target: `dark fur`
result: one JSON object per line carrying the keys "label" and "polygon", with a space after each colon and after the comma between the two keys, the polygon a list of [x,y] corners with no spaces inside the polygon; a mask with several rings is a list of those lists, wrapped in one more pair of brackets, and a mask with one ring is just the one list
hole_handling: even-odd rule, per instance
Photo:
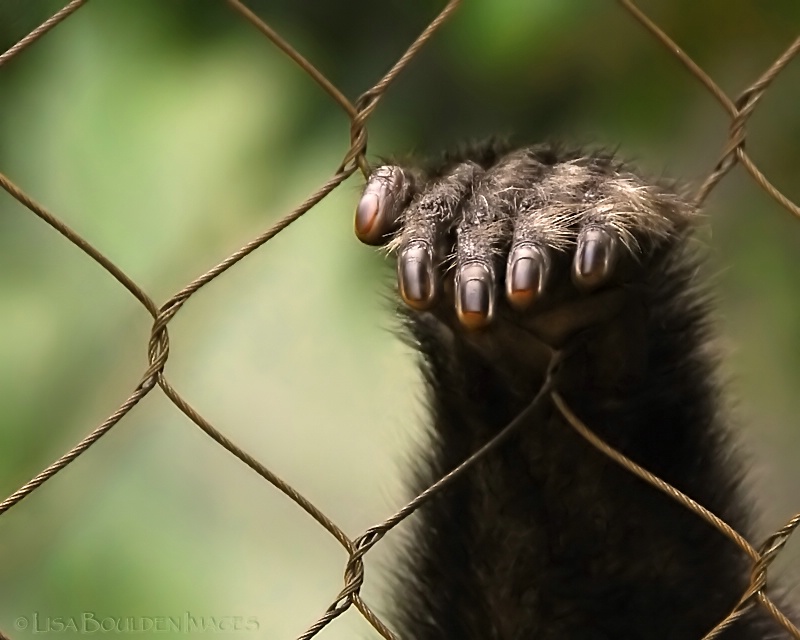
{"label": "dark fur", "polygon": [[[406,640],[606,640],[653,639],[698,640],[731,611],[747,585],[750,563],[730,541],[697,516],[611,462],[578,435],[549,403],[543,411],[420,510],[395,587],[393,628]],[[513,162],[489,180],[484,173],[503,159],[505,148],[497,146],[466,150],[437,165],[413,170],[419,194],[461,162],[471,160],[481,167],[469,188],[471,194],[495,182],[547,187],[536,196],[574,211],[554,248],[560,260],[570,261],[575,245],[563,235],[593,222],[585,211],[600,190],[621,176],[639,186],[647,207],[614,220],[636,258],[631,277],[618,285],[624,296],[622,311],[612,319],[579,331],[565,342],[556,386],[577,415],[599,436],[748,535],[749,524],[740,483],[739,463],[731,451],[720,407],[713,363],[708,353],[708,302],[697,283],[698,265],[686,246],[691,209],[668,187],[647,184],[607,154],[584,155],[547,146],[526,151],[535,169],[523,173]],[[488,329],[478,333],[463,331],[452,312],[452,291],[445,288],[433,311],[404,313],[412,341],[419,351],[432,415],[429,441],[423,448],[412,490],[421,492],[488,441],[530,402],[543,380],[550,350],[528,330],[525,318],[534,318],[539,311],[517,312],[507,307],[499,285],[497,315]],[[725,640],[782,637],[776,624],[755,611],[722,635]],[[513,227],[501,209],[492,232],[493,251],[504,257]],[[577,188],[549,179],[568,160],[585,169],[586,177]],[[468,201],[451,221],[438,229],[447,248],[442,261],[454,260],[453,229],[472,205]],[[493,264],[498,282],[504,277],[503,258]],[[573,289],[563,268],[559,277],[565,291]],[[440,277],[452,279],[446,264]],[[402,242],[402,227],[394,242]]]}

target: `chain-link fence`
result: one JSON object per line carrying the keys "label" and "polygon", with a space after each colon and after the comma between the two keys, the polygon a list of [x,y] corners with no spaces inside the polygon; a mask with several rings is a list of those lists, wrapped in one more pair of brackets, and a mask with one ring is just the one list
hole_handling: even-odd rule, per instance
{"label": "chain-link fence", "polygon": [[[204,433],[296,503],[347,550],[342,591],[332,595],[330,606],[300,638],[310,639],[348,609],[356,608],[383,638],[397,637],[361,597],[365,558],[386,534],[517,427],[516,420],[465,462],[383,522],[367,529],[360,536],[352,537],[296,489],[215,428],[171,384],[164,372],[170,348],[169,325],[194,294],[265,244],[325,198],[354,173],[370,174],[366,158],[368,121],[389,86],[462,3],[458,0],[450,1],[382,78],[352,102],[290,43],[239,0],[228,0],[227,5],[280,49],[346,113],[350,123],[350,145],[328,180],[290,213],[159,305],[144,289],[100,251],[1,173],[0,184],[9,194],[103,268],[147,310],[153,320],[147,350],[150,363],[130,395],[112,414],[74,447],[0,503],[0,516],[81,456],[116,425],[149,393],[162,393]],[[771,183],[746,152],[747,122],[780,72],[800,53],[799,37],[735,99],[728,97],[704,70],[630,0],[620,0],[619,6],[686,68],[687,77],[697,81],[716,99],[729,123],[729,134],[722,145],[718,162],[696,193],[700,204],[737,163],[742,166],[760,188],[794,216],[800,217],[800,207]],[[702,506],[606,445],[576,418],[557,393],[546,383],[536,402],[553,402],[580,435],[624,468],[657,487],[721,531],[753,562],[750,585],[736,606],[705,638],[715,638],[751,607],[763,606],[792,637],[800,638],[800,631],[775,605],[766,591],[767,570],[800,522],[800,512],[758,548]],[[0,66],[11,63],[63,21],[71,18],[86,4],[86,0],[74,0],[0,56]]]}

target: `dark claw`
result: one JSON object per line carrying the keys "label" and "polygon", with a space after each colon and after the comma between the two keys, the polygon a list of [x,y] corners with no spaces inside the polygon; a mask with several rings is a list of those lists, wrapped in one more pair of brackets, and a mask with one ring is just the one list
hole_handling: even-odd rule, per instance
{"label": "dark claw", "polygon": [[375,171],[368,181],[361,198],[357,206],[355,220],[355,234],[364,243],[370,245],[380,245],[385,241],[386,237],[394,228],[396,224],[396,212],[395,199],[403,186],[403,173],[398,167],[382,166]]}
{"label": "dark claw", "polygon": [[612,272],[618,254],[615,237],[605,230],[597,228],[584,231],[579,239],[578,246],[573,265],[573,278],[576,284],[587,290],[593,289],[604,283]]}
{"label": "dark claw", "polygon": [[529,245],[523,245],[515,248],[509,256],[506,280],[506,294],[511,305],[519,310],[527,308],[543,293],[549,265],[545,254],[536,247]]}
{"label": "dark claw", "polygon": [[490,323],[493,313],[493,281],[491,273],[487,266],[481,263],[473,263],[463,266],[457,274],[456,283],[456,308],[459,319],[464,326],[469,329],[476,329],[484,327]]}
{"label": "dark claw", "polygon": [[427,243],[421,242],[416,242],[403,250],[398,259],[398,276],[401,296],[406,304],[415,309],[422,310],[427,309],[433,300],[434,290],[434,279],[432,255]]}

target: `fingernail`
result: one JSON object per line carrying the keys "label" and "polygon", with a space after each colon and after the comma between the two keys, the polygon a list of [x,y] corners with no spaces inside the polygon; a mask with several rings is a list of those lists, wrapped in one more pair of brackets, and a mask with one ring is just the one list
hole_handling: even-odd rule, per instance
{"label": "fingernail", "polygon": [[539,250],[532,247],[522,247],[513,252],[510,258],[507,279],[507,296],[510,303],[517,309],[524,309],[531,305],[543,292],[546,269],[545,259]]}
{"label": "fingernail", "polygon": [[489,324],[493,312],[492,277],[488,268],[481,264],[473,264],[462,268],[459,274],[457,288],[457,313],[462,324],[469,329],[478,329]]}
{"label": "fingernail", "polygon": [[615,240],[606,232],[600,229],[586,231],[580,243],[575,261],[575,275],[580,284],[588,288],[593,288],[603,283],[609,275],[613,266]]}
{"label": "fingernail", "polygon": [[373,193],[365,193],[362,197],[357,206],[355,222],[355,230],[357,235],[362,241],[369,236],[371,230],[377,218],[378,213],[379,201],[377,194]]}
{"label": "fingernail", "polygon": [[413,308],[422,310],[428,308],[433,297],[433,270],[430,252],[425,244],[418,244],[404,249],[398,260],[398,274],[401,296],[406,303]]}

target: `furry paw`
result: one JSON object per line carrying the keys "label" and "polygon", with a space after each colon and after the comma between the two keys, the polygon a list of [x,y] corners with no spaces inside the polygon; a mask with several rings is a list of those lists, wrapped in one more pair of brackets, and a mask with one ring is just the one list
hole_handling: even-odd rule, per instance
{"label": "furry paw", "polygon": [[523,325],[553,347],[580,330],[608,319],[623,310],[626,292],[634,291],[636,283],[647,278],[647,268],[665,255],[686,226],[692,210],[680,197],[664,186],[648,183],[608,155],[564,153],[550,147],[528,147],[505,153],[470,151],[429,170],[391,165],[380,166],[369,178],[356,211],[355,231],[362,243],[387,246],[397,257],[397,275],[400,295],[405,304],[417,311],[429,311],[453,328],[469,331],[489,329],[501,319]]}

